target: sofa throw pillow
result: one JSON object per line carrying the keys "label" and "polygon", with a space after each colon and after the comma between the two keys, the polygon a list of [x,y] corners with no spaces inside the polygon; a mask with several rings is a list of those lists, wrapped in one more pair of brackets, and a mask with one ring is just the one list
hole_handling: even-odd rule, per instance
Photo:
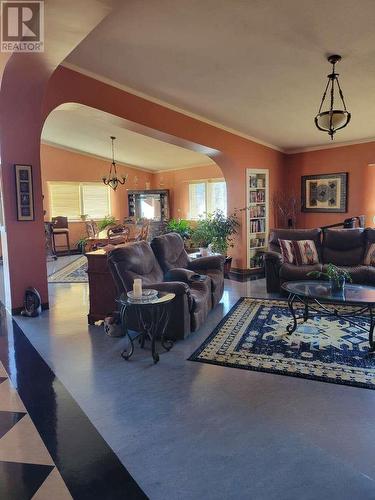
{"label": "sofa throw pillow", "polygon": [[319,258],[315,243],[313,240],[301,240],[297,241],[292,241],[292,247],[294,258],[294,263],[299,266],[304,265],[311,265],[319,263]]}
{"label": "sofa throw pillow", "polygon": [[364,260],[364,265],[371,266],[375,266],[375,243],[373,243],[368,246]]}
{"label": "sofa throw pillow", "polygon": [[288,263],[293,264],[295,263],[295,259],[293,249],[292,243],[294,243],[290,240],[288,240],[278,239],[279,243],[282,257],[284,263]]}

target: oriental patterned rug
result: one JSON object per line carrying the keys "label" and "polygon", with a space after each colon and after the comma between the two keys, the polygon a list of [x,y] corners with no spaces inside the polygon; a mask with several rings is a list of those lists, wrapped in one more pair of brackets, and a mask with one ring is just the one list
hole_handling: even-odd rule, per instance
{"label": "oriental patterned rug", "polygon": [[[289,336],[285,330],[291,319],[287,303],[283,300],[241,298],[205,341],[191,356],[188,360],[230,367],[304,378],[371,389],[375,389],[375,354],[369,353],[368,334],[364,331],[339,318],[321,316],[317,313],[311,312],[311,318],[305,323],[300,323],[296,331]],[[370,322],[365,315],[357,318],[358,324],[365,326]],[[345,309],[345,305],[336,308]],[[302,314],[302,310],[297,312]]]}
{"label": "oriental patterned rug", "polygon": [[87,268],[87,258],[82,255],[75,260],[64,267],[58,271],[52,274],[48,278],[48,283],[88,283]]}

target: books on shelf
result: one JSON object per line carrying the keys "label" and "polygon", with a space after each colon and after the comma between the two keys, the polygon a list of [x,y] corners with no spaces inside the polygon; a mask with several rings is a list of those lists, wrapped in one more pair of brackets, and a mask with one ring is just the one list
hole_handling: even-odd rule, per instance
{"label": "books on shelf", "polygon": [[260,189],[264,189],[265,187],[265,179],[264,175],[260,174],[251,174],[249,178],[249,188],[253,189],[257,188]]}
{"label": "books on shelf", "polygon": [[254,206],[251,206],[249,209],[249,216],[251,219],[256,218],[262,218],[266,216],[266,209],[265,205],[258,205]]}
{"label": "books on shelf", "polygon": [[263,190],[250,191],[249,196],[250,194],[250,200],[249,198],[250,203],[265,203],[265,190],[261,189]]}
{"label": "books on shelf", "polygon": [[262,233],[266,231],[266,220],[264,219],[257,219],[253,220],[250,220],[249,225],[250,223],[250,232],[253,233]]}
{"label": "books on shelf", "polygon": [[266,243],[266,239],[263,237],[252,237],[250,240],[250,248],[260,248],[265,247]]}

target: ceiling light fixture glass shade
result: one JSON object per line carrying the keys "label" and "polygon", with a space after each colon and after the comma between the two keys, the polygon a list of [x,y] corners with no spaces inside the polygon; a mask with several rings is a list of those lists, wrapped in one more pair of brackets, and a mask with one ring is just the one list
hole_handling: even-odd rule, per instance
{"label": "ceiling light fixture glass shade", "polygon": [[103,177],[102,179],[104,184],[110,186],[115,192],[119,184],[123,186],[126,182],[128,178],[128,173],[126,176],[122,176],[121,179],[117,177],[117,167],[114,156],[114,142],[116,139],[116,137],[112,136],[110,138],[112,142],[112,161],[109,172],[109,176],[107,177]]}
{"label": "ceiling light fixture glass shade", "polygon": [[[346,126],[349,122],[351,118],[351,114],[347,111],[345,102],[338,78],[339,74],[335,72],[335,64],[341,60],[341,56],[337,55],[332,55],[327,58],[330,64],[332,64],[332,72],[327,76],[328,80],[322,99],[318,113],[315,118],[315,123],[318,129],[328,133],[332,140],[335,133]],[[341,101],[341,105],[335,108],[335,95],[338,95]],[[322,111],[326,98],[328,91],[329,93],[329,97],[326,104],[326,109]]]}

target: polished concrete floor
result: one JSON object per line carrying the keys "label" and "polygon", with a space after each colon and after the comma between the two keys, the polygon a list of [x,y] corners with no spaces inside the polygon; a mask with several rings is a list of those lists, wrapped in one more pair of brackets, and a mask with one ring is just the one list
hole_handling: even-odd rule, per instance
{"label": "polished concrete floor", "polygon": [[144,491],[152,499],[252,499],[256,500],[353,499],[375,499],[375,462],[374,457],[375,435],[375,392],[370,390],[191,362],[186,359],[199,346],[240,296],[266,296],[264,280],[240,283],[226,280],[225,292],[222,302],[210,315],[205,327],[184,341],[178,342],[170,352],[162,354],[158,364],[154,366],[149,352],[137,349],[130,363],[119,357],[125,340],[106,337],[101,327],[88,327],[86,317],[88,306],[88,289],[86,284],[50,284],[50,311],[35,319],[17,318],[19,325]]}

